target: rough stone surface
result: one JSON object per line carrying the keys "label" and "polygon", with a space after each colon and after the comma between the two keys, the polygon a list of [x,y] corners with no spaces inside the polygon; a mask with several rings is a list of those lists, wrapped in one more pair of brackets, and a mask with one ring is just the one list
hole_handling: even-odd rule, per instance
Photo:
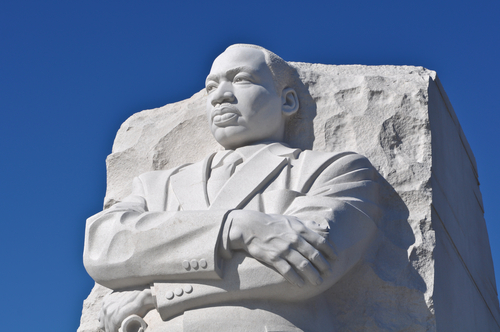
{"label": "rough stone surface", "polygon": [[[381,232],[378,242],[378,250],[372,252],[365,263],[332,287],[330,301],[338,330],[363,331],[449,331],[498,331],[500,324],[500,315],[489,243],[484,221],[475,160],[446,95],[435,73],[421,67],[401,66],[340,66],[299,63],[289,63],[297,69],[304,84],[310,95],[301,100],[300,116],[290,124],[290,146],[321,151],[354,151],[366,156],[387,181],[383,191],[383,202],[386,212],[378,225]],[[150,170],[168,169],[186,163],[195,162],[220,148],[211,135],[205,117],[206,92],[202,90],[187,100],[134,114],[121,126],[114,143],[112,153],[107,159],[108,185],[104,206],[108,207],[130,194],[132,178]],[[98,332],[97,317],[103,295],[109,290],[101,286],[96,286],[85,303],[79,332]],[[153,310],[146,318],[149,326],[154,327],[159,318]]]}
{"label": "rough stone surface", "polygon": [[100,331],[99,326],[98,317],[99,319],[99,313],[101,309],[102,301],[105,296],[111,292],[111,290],[107,288],[96,283],[90,294],[83,304],[83,308],[80,325],[79,329],[76,331],[81,332]]}

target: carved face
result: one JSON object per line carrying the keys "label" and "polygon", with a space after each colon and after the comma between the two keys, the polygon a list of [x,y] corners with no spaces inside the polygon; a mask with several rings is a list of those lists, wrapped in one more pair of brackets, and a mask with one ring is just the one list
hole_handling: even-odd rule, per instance
{"label": "carved face", "polygon": [[266,64],[264,54],[261,50],[247,47],[236,47],[228,50],[217,57],[206,80],[207,100],[207,114],[210,127],[213,135],[218,142],[227,149],[233,149],[250,144],[268,141],[282,141],[284,133],[285,121],[285,115],[282,111],[282,103],[281,92],[277,92],[274,83],[272,73]]}

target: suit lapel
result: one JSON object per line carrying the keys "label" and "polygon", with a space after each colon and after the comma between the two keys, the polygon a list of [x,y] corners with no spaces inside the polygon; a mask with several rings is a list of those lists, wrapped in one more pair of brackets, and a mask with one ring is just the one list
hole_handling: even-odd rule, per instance
{"label": "suit lapel", "polygon": [[179,202],[183,211],[203,210],[207,210],[209,205],[206,186],[210,169],[210,165],[215,153],[201,161],[188,166],[178,173],[171,177],[171,183],[172,189]]}
{"label": "suit lapel", "polygon": [[[278,156],[270,151],[273,145],[269,145],[258,152],[252,157],[243,163],[240,167],[231,177],[221,189],[218,195],[210,206],[209,210],[226,209],[240,209],[245,206],[252,197],[267,184],[273,177],[277,175],[288,162],[286,157]],[[286,148],[287,151],[292,149]]]}

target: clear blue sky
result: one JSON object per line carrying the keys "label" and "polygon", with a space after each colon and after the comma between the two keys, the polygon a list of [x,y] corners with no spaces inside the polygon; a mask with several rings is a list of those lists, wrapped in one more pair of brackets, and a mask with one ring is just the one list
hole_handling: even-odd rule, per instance
{"label": "clear blue sky", "polygon": [[500,202],[499,145],[500,108],[498,104],[500,68],[500,4],[499,0],[483,1],[400,1],[172,1],[32,1],[19,0],[0,2],[0,89],[1,120],[0,205],[3,220],[0,235],[1,271],[0,280],[4,288],[1,304],[2,330],[25,331],[74,331],[78,328],[82,303],[94,283],[83,269],[82,258],[85,218],[101,210],[105,190],[105,158],[110,152],[114,136],[121,123],[135,112],[188,98],[202,88],[212,60],[230,44],[240,42],[259,44],[274,51],[286,60],[332,64],[417,65],[437,71],[477,159],[491,245],[498,279],[500,275],[500,219],[495,209]]}

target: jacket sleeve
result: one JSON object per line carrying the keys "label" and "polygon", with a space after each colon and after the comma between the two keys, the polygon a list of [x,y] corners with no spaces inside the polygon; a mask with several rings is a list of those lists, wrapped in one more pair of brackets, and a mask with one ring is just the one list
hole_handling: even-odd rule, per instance
{"label": "jacket sleeve", "polygon": [[[233,257],[225,263],[223,280],[193,281],[154,283],[154,291],[158,310],[161,316],[165,320],[192,308],[220,303],[253,299],[284,301],[301,301],[317,295],[327,290],[359,262],[376,235],[377,229],[375,221],[380,215],[381,211],[377,203],[379,194],[377,180],[378,174],[366,157],[351,152],[340,155],[320,155],[321,165],[308,173],[307,178],[297,190],[289,190],[281,194],[291,197],[283,216],[297,217],[305,223],[312,221],[319,225],[318,230],[327,228],[329,233],[323,234],[337,250],[338,257],[331,262],[333,272],[319,287],[308,283],[301,288],[291,284],[272,268],[240,252],[233,253]],[[179,296],[170,297],[166,295],[179,288],[191,290]]]}
{"label": "jacket sleeve", "polygon": [[220,279],[221,274],[217,251],[221,228],[227,211],[150,211],[141,180],[137,177],[133,183],[133,192],[127,198],[108,209],[88,218],[86,225],[84,256],[84,264],[90,276],[98,283],[113,290],[147,285],[155,281],[195,279]]}
{"label": "jacket sleeve", "polygon": [[[295,216],[304,222],[312,221],[320,225],[319,229],[328,229],[328,238],[337,250],[339,255],[350,248],[371,239],[377,229],[376,224],[382,212],[378,204],[379,194],[378,174],[366,157],[353,153],[347,153],[326,162],[327,166],[317,174],[314,174],[301,190],[304,194],[297,196],[288,207],[285,214]],[[361,257],[362,249],[356,257],[356,263]]]}

